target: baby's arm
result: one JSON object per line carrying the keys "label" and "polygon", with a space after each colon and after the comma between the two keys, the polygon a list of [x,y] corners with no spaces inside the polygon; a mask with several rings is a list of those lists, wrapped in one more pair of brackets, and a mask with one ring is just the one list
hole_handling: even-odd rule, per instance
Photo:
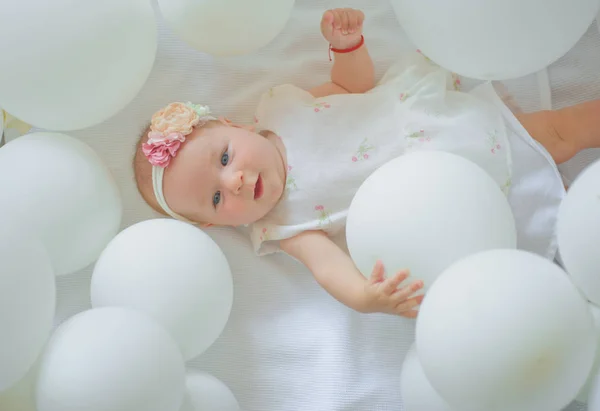
{"label": "baby's arm", "polygon": [[313,274],[318,283],[329,293],[340,302],[353,309],[362,313],[381,312],[399,315],[410,318],[416,317],[418,311],[412,310],[422,302],[422,296],[408,298],[424,285],[420,280],[399,289],[398,285],[408,277],[408,271],[404,270],[388,279],[384,278],[383,266],[378,262],[369,281],[360,273],[349,256],[342,250],[322,231],[308,231],[288,239],[282,240],[280,245],[283,250],[306,265]]}
{"label": "baby's arm", "polygon": [[[332,94],[355,93],[362,93],[374,88],[374,65],[365,44],[350,53],[334,53],[334,62],[331,72],[331,82],[315,88],[309,91],[316,97],[321,97]],[[364,15],[361,11],[350,9],[333,9],[324,13],[321,23],[321,30],[324,37],[334,49],[346,50],[351,49],[360,44],[362,37],[362,31]]]}

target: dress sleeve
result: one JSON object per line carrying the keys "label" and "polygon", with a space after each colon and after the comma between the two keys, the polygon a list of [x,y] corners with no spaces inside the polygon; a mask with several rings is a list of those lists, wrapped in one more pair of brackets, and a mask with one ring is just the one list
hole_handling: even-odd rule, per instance
{"label": "dress sleeve", "polygon": [[439,82],[444,83],[447,90],[458,90],[460,86],[460,80],[457,75],[441,67],[420,52],[405,53],[396,63],[391,66],[379,82],[378,85],[393,85],[399,89],[400,93],[405,93],[407,98],[411,88],[417,86],[424,78],[439,77]]}

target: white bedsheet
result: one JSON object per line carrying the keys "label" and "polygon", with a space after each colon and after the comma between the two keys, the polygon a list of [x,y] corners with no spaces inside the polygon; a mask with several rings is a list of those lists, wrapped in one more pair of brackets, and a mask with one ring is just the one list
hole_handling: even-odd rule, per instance
{"label": "white bedsheet", "polygon": [[[283,255],[260,258],[254,256],[244,235],[227,229],[213,229],[208,232],[223,249],[231,264],[235,283],[235,300],[231,318],[223,335],[206,353],[191,362],[188,366],[208,371],[224,381],[233,391],[245,411],[290,410],[332,411],[403,410],[398,384],[402,360],[414,338],[414,322],[389,316],[356,314],[333,300],[315,284],[309,272],[297,262]],[[252,55],[226,59],[214,59],[186,46],[161,24],[159,53],[151,77],[138,97],[121,113],[99,126],[71,134],[89,143],[104,159],[118,179],[125,205],[124,227],[157,216],[143,203],[134,186],[130,164],[133,147],[140,132],[155,110],[171,101],[191,101],[210,105],[215,113],[228,116],[236,122],[250,122],[258,95],[270,86],[290,81],[302,87],[311,87],[327,80],[330,66],[326,41],[322,39],[319,28],[320,16],[326,7],[357,7],[366,11],[365,37],[376,64],[378,77],[402,52],[414,49],[399,26],[387,1],[357,0],[297,0],[295,10],[284,32],[267,48]],[[595,23],[575,49],[549,69],[553,106],[560,107],[600,96],[600,35]],[[59,279],[59,300],[56,324],[89,307],[89,287],[91,272],[90,268]],[[505,83],[520,105],[527,110],[540,109],[540,93],[537,76],[533,76]],[[583,166],[599,156],[599,151],[589,151],[562,168],[568,180],[572,179]],[[586,409],[574,404],[568,409],[572,411]]]}

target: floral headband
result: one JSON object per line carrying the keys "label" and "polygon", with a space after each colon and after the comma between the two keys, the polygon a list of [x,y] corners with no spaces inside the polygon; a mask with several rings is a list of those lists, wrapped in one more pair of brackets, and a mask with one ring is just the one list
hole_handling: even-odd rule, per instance
{"label": "floral headband", "polygon": [[152,177],[154,194],[158,203],[167,214],[176,219],[190,223],[192,222],[176,213],[168,206],[163,193],[163,178],[165,169],[176,155],[182,144],[186,141],[186,136],[190,134],[195,126],[201,126],[216,118],[210,116],[210,110],[208,106],[176,102],[168,105],[154,114],[151,120],[150,130],[148,134],[148,141],[142,145],[142,151],[152,166]]}

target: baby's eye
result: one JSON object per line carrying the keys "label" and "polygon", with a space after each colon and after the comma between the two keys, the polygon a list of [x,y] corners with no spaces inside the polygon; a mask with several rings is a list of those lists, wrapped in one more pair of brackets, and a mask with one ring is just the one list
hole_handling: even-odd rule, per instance
{"label": "baby's eye", "polygon": [[224,167],[225,166],[228,164],[229,160],[229,155],[227,151],[225,151],[222,155],[221,159],[221,163]]}
{"label": "baby's eye", "polygon": [[221,195],[220,191],[218,191],[214,194],[213,199],[213,206],[215,207],[219,204],[221,199]]}

